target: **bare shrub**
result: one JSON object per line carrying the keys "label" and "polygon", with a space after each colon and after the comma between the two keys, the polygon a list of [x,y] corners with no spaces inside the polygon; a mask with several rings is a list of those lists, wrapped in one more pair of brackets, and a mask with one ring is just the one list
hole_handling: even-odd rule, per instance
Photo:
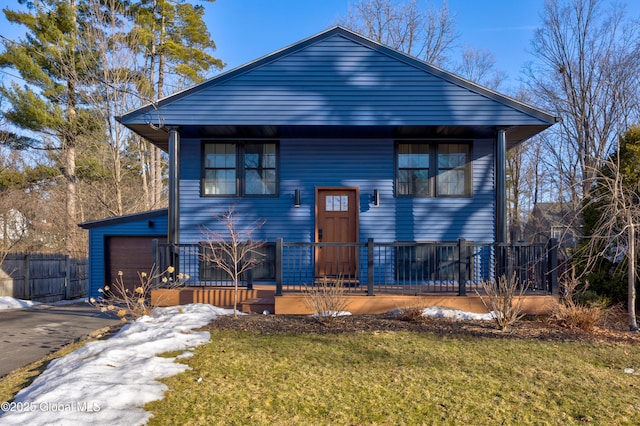
{"label": "bare shrub", "polygon": [[396,305],[397,309],[396,310],[398,318],[403,321],[412,322],[417,322],[417,323],[425,321],[424,310],[429,304],[424,300],[422,296],[420,296],[417,298],[405,299],[400,303]]}
{"label": "bare shrub", "polygon": [[304,291],[304,302],[308,309],[317,317],[320,322],[328,323],[345,311],[347,304],[342,276],[334,280],[324,278],[319,282],[313,285],[306,287]]}
{"label": "bare shrub", "polygon": [[403,321],[419,323],[425,321],[424,311],[424,307],[411,307],[409,308],[405,308],[400,310],[399,319]]}
{"label": "bare shrub", "polygon": [[526,315],[522,311],[523,297],[528,287],[528,283],[521,284],[514,273],[509,278],[505,275],[500,275],[496,280],[486,281],[482,283],[485,296],[476,291],[486,309],[494,313],[494,319],[499,329],[506,330]]}
{"label": "bare shrub", "polygon": [[[554,306],[551,313],[550,319],[559,325],[566,328],[578,328],[587,331],[592,331],[604,318],[607,310],[605,304],[600,302],[594,302],[589,304],[577,301],[577,289],[580,284],[573,273],[563,280],[562,286],[564,294],[559,303]],[[588,287],[588,283],[582,289],[584,292]]]}
{"label": "bare shrub", "polygon": [[149,273],[143,272],[138,272],[139,284],[132,290],[125,284],[122,271],[118,271],[118,278],[111,284],[97,290],[104,295],[97,298],[91,298],[89,302],[103,312],[115,315],[123,322],[135,320],[145,315],[150,315],[157,306],[151,303],[151,291],[157,289],[174,288],[181,287],[190,277],[185,274],[177,274],[175,280],[173,276],[175,271],[174,267],[170,266],[163,272],[158,272],[156,267],[154,266]]}
{"label": "bare shrub", "polygon": [[598,305],[593,305],[589,306],[581,304],[571,303],[573,304],[558,303],[560,304],[555,305],[551,315],[551,319],[561,326],[567,328],[578,328],[587,331],[591,331],[600,323],[604,316],[605,308]]}

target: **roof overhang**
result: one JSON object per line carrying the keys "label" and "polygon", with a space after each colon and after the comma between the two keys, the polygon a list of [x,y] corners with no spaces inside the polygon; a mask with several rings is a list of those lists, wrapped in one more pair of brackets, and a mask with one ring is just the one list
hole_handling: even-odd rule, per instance
{"label": "roof overhang", "polygon": [[[496,137],[498,126],[492,126],[340,126],[296,126],[258,125],[252,126],[218,125],[176,126],[182,139],[266,138],[283,139],[291,138],[306,139],[328,138],[371,139],[388,138],[392,139],[413,138],[424,138],[491,139]],[[127,126],[133,131],[166,152],[168,151],[169,126],[160,128],[153,126],[141,124],[136,124]],[[539,133],[551,125],[507,126],[507,144],[509,149]]]}

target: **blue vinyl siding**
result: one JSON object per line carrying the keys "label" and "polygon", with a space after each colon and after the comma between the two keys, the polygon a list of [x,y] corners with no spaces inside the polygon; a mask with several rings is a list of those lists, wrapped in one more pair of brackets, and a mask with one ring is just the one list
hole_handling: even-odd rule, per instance
{"label": "blue vinyl siding", "polygon": [[[141,213],[142,219],[137,219],[137,215],[132,215],[130,219],[123,221],[118,218],[112,218],[119,223],[110,224],[108,219],[104,221],[104,225],[89,227],[89,297],[96,297],[100,296],[98,289],[103,288],[105,284],[106,266],[106,259],[107,255],[106,250],[107,239],[112,236],[166,236],[168,224],[166,210],[163,212],[159,212],[152,217],[148,217],[146,213]],[[149,226],[151,221],[153,226]]]}
{"label": "blue vinyl siding", "polygon": [[230,78],[215,78],[165,102],[161,102],[159,107],[125,117],[123,124],[163,123],[167,125],[370,125],[463,125],[467,126],[524,125],[541,125],[549,124],[525,108],[515,108],[518,104],[498,95],[405,56],[392,55],[389,49],[364,44],[343,34],[338,33],[310,44],[303,44],[292,51],[274,55],[271,60],[230,73]]}
{"label": "blue vinyl siding", "polygon": [[[200,164],[201,140],[182,140],[180,194],[181,243],[193,243],[204,239],[204,227],[220,232],[220,223],[215,220],[215,215],[232,206],[240,228],[250,227],[257,220],[266,219],[265,225],[255,234],[256,238],[272,241],[280,237],[290,241],[313,241],[315,225],[315,188],[325,186],[359,187],[359,240],[366,241],[369,237],[381,242],[404,241],[454,241],[460,238],[486,242],[494,240],[493,140],[477,140],[473,142],[472,155],[473,198],[394,198],[394,140],[284,139],[280,141],[280,196],[276,198],[200,197]],[[298,208],[293,207],[293,193],[297,188],[302,192],[302,205]],[[374,188],[380,190],[380,207],[374,207],[371,201]]]}

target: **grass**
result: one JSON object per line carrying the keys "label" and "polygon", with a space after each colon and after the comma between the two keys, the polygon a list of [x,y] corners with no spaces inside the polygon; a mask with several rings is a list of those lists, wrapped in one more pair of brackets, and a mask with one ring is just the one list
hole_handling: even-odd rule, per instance
{"label": "grass", "polygon": [[150,403],[145,407],[154,414],[149,424],[273,424],[286,425],[309,424],[575,424],[640,424],[639,376],[624,373],[625,368],[640,370],[640,349],[630,345],[565,343],[494,339],[442,337],[421,333],[357,333],[337,335],[269,335],[246,332],[212,331],[212,343],[197,348],[194,356],[183,361],[191,366],[191,370],[163,381],[170,387],[163,400]]}

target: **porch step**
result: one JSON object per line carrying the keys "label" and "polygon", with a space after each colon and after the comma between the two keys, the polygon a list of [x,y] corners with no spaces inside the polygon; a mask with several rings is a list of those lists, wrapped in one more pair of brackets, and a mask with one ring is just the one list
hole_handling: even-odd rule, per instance
{"label": "porch step", "polygon": [[262,298],[255,298],[247,299],[241,302],[241,312],[246,313],[264,313],[265,310],[272,314],[275,313],[275,297],[264,297]]}
{"label": "porch step", "polygon": [[[193,303],[200,303],[209,304],[223,308],[233,308],[235,291],[233,288],[188,287],[177,289],[164,289],[152,290],[151,295],[152,303],[156,306],[172,306]],[[248,300],[272,299],[271,305],[275,304],[273,297],[276,290],[268,289],[261,289],[247,290],[245,287],[238,289],[238,306],[240,310],[242,303]],[[273,313],[273,306],[263,308],[260,312],[266,309]]]}

